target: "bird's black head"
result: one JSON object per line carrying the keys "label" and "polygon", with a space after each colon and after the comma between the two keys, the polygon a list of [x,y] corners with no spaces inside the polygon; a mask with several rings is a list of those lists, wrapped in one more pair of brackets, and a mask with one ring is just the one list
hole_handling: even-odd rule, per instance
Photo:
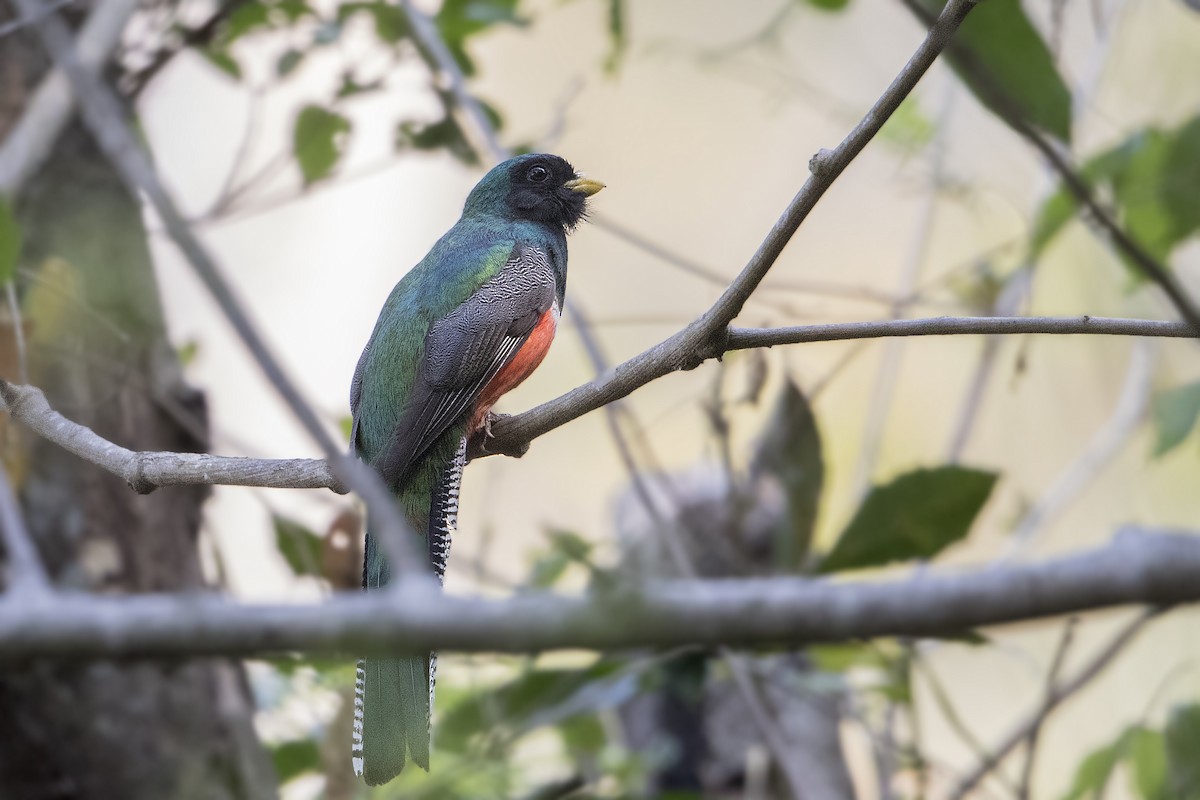
{"label": "bird's black head", "polygon": [[464,213],[488,214],[508,219],[533,221],[570,231],[585,217],[587,199],[605,186],[600,182],[579,176],[564,158],[548,154],[527,154],[510,159],[493,168],[479,183],[468,197]]}

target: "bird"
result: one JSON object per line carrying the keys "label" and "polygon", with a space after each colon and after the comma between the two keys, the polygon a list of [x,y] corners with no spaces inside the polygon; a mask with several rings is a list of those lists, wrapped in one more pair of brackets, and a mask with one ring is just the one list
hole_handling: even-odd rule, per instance
{"label": "bird", "polygon": [[[439,582],[444,576],[451,534],[456,527],[459,490],[469,438],[489,428],[493,403],[528,377],[543,360],[554,337],[564,304],[567,270],[567,235],[586,217],[588,200],[605,184],[580,174],[560,156],[539,153],[516,156],[491,168],[467,196],[460,219],[396,285],[386,301],[356,367],[350,391],[352,453],[372,467],[396,499],[414,533],[421,538]],[[357,662],[351,764],[370,786],[387,783],[404,769],[407,759],[428,771],[436,653],[415,656],[366,658]],[[371,592],[389,584],[390,567],[368,521],[364,550],[363,589]]]}

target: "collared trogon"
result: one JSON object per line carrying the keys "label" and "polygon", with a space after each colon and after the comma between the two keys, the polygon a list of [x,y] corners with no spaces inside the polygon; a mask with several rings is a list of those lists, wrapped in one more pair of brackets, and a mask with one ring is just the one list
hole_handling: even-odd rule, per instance
{"label": "collared trogon", "polygon": [[[356,368],[351,389],[352,447],[359,457],[374,467],[397,498],[413,530],[426,540],[430,562],[440,580],[444,572],[451,533],[455,527],[459,489],[468,438],[485,426],[490,409],[500,396],[522,382],[542,361],[554,336],[564,300],[567,262],[566,234],[584,217],[587,199],[604,185],[578,175],[562,157],[533,153],[513,158],[491,169],[469,194],[461,218],[396,285],[386,302]],[[430,749],[430,721],[436,654],[414,657],[365,659],[358,664],[352,756],[355,769],[373,786],[390,780],[402,770],[408,758],[428,770]],[[390,566],[367,526],[363,584],[368,591],[388,584]]]}

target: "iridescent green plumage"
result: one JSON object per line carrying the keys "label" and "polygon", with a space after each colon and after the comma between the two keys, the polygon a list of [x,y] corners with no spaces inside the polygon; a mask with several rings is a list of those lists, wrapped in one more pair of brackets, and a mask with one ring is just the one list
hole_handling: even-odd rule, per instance
{"label": "iridescent green plumage", "polygon": [[[385,304],[357,367],[351,393],[354,451],[374,466],[396,495],[413,530],[422,537],[440,576],[457,505],[457,484],[469,422],[487,409],[478,407],[483,390],[517,360],[539,319],[561,308],[565,286],[566,233],[583,215],[585,199],[601,185],[577,177],[568,163],[554,156],[532,155],[515,158],[492,169],[469,195],[462,218],[396,286]],[[408,758],[428,770],[432,672],[430,656],[367,659],[360,663],[354,745],[355,765],[372,785],[388,781],[400,771]],[[391,575],[386,559],[368,532],[364,568],[364,589],[387,586]]]}

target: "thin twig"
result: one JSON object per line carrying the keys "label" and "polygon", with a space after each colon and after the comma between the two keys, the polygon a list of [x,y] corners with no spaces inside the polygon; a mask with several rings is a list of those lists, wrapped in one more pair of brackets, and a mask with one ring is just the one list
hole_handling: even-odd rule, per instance
{"label": "thin twig", "polygon": [[[1074,640],[1074,633],[1079,621],[1079,617],[1070,617],[1065,623],[1047,675],[1043,704],[1049,702],[1052,697],[1066,659],[1067,654]],[[1029,732],[1025,740],[1026,756],[1016,794],[1019,800],[1028,800],[1029,796],[1039,739],[1046,717],[1042,715],[1037,723]]]}
{"label": "thin twig", "polygon": [[0,536],[7,556],[8,576],[7,586],[8,596],[26,599],[31,595],[42,595],[50,590],[51,585],[36,548],[24,523],[17,500],[13,492],[6,468],[0,463]]}
{"label": "thin twig", "polygon": [[1119,632],[1094,658],[1069,680],[1054,686],[1041,703],[1037,710],[1013,729],[972,772],[962,779],[951,796],[955,800],[961,800],[1001,762],[1013,750],[1029,737],[1031,731],[1044,724],[1047,717],[1066,700],[1084,688],[1112,662],[1136,636],[1149,621],[1167,609],[1163,607],[1154,607],[1145,610]]}
{"label": "thin twig", "polygon": [[14,0],[24,17],[32,21],[57,67],[67,75],[87,127],[133,195],[143,194],[165,225],[165,229],[226,316],[264,375],[309,435],[320,446],[340,480],[355,489],[366,503],[394,572],[432,586],[434,582],[428,564],[396,503],[372,469],[345,454],[278,362],[222,274],[212,254],[187,223],[162,184],[151,161],[127,120],[124,109],[111,88],[82,64],[67,26],[54,14],[38,17],[42,7],[38,0]]}
{"label": "thin twig", "polygon": [[[945,575],[927,571],[918,578],[835,582],[791,577],[699,581],[657,580],[650,586],[579,596],[535,591],[500,600],[426,593],[409,582],[399,582],[394,593],[339,592],[321,605],[247,605],[210,594],[139,595],[125,598],[59,593],[39,605],[0,599],[0,658],[97,658],[220,655],[235,657],[295,650],[315,653],[488,652],[532,652],[572,648],[612,650],[646,647],[788,645],[894,636],[936,637],[983,626],[1042,618],[1134,603],[1167,605],[1200,600],[1200,539],[1194,534],[1125,532],[1103,547],[1037,564],[982,568]],[[1056,704],[1078,689],[1088,676],[1064,684],[1055,694]],[[994,751],[1002,757],[1016,744]]]}
{"label": "thin twig", "polygon": [[[0,195],[15,196],[27,180],[43,166],[72,116],[74,101],[70,85],[62,69],[57,67],[43,78],[29,99],[20,118],[6,136],[0,148]],[[139,6],[138,0],[104,0],[94,4],[78,35],[75,45],[82,67],[91,74],[97,74],[109,60],[118,46],[127,22]],[[52,10],[38,3],[28,5],[32,15],[24,11],[19,21],[24,26],[52,16]]]}
{"label": "thin twig", "polygon": [[[1090,184],[1072,163],[1063,148],[1029,121],[1018,103],[997,81],[989,67],[968,48],[952,43],[950,53],[959,69],[970,73],[975,80],[975,91],[985,93],[1002,120],[1037,150],[1060,177],[1064,186],[1087,211],[1094,223],[1107,235],[1118,250],[1126,255],[1136,268],[1164,291],[1183,319],[1195,327],[1200,328],[1200,311],[1173,274],[1155,258],[1116,221],[1115,216],[1098,201]],[[929,9],[916,0],[902,0],[903,4],[920,20],[928,24],[931,18]]]}

